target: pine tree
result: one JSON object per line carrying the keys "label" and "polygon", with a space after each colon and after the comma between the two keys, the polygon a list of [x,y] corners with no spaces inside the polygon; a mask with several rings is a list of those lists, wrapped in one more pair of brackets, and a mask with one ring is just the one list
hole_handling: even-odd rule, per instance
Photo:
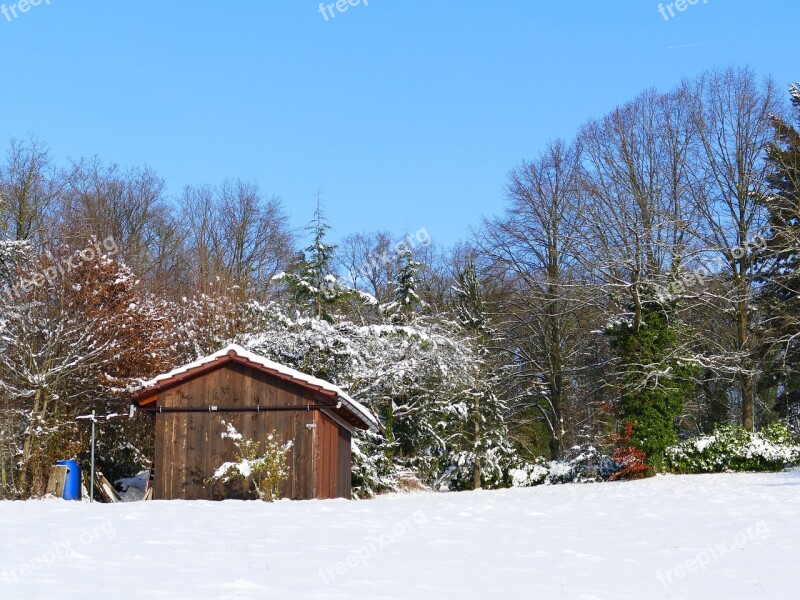
{"label": "pine tree", "polygon": [[467,437],[472,439],[472,451],[474,455],[473,470],[473,489],[479,489],[482,485],[483,458],[493,445],[496,449],[507,437],[507,431],[503,419],[501,403],[495,391],[498,385],[497,369],[493,362],[489,346],[495,333],[490,325],[490,320],[482,286],[480,282],[474,261],[470,260],[458,276],[457,284],[454,288],[454,302],[459,324],[471,338],[479,363],[476,388],[468,390],[473,400],[471,409],[472,435]]}
{"label": "pine tree", "polygon": [[[771,118],[777,139],[768,146],[767,157],[771,171],[768,176],[771,193],[760,199],[768,210],[768,229],[765,248],[756,254],[756,263],[761,273],[759,303],[765,315],[764,323],[768,334],[764,345],[766,384],[778,389],[777,410],[779,415],[786,416],[800,405],[800,345],[796,339],[800,330],[800,259],[800,132],[783,118],[775,115]],[[790,88],[793,110],[800,128],[800,84],[792,84]]]}
{"label": "pine tree", "polygon": [[313,237],[312,243],[308,245],[292,273],[281,273],[274,278],[286,281],[296,301],[308,310],[310,315],[316,318],[330,321],[334,321],[333,308],[356,293],[353,289],[341,283],[333,272],[332,266],[336,245],[326,243],[326,238],[331,228],[324,215],[321,201],[318,197],[316,210],[309,229]]}
{"label": "pine tree", "polygon": [[397,264],[397,279],[394,283],[395,301],[391,306],[390,311],[395,321],[409,324],[413,319],[414,310],[422,302],[416,291],[417,285],[417,275],[424,265],[414,259],[413,252],[406,244],[398,251]]}

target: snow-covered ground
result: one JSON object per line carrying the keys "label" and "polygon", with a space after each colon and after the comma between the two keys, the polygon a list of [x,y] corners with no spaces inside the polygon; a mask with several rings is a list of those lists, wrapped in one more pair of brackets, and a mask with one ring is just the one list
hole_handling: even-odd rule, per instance
{"label": "snow-covered ground", "polygon": [[0,502],[0,596],[3,600],[112,598],[141,599],[270,598],[388,598],[661,599],[792,599],[800,597],[800,470],[778,474],[744,474],[660,477],[640,482],[554,486],[486,492],[389,496],[372,501],[242,502],[144,502],[109,505],[43,501],[19,503]]}

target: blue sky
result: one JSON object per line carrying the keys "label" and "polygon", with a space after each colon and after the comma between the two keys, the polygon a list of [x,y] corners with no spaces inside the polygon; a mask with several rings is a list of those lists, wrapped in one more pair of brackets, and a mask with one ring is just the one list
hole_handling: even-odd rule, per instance
{"label": "blue sky", "polygon": [[0,17],[0,86],[0,141],[33,135],[47,143],[56,162],[93,155],[124,166],[149,165],[167,180],[169,194],[178,195],[185,184],[221,183],[226,177],[256,181],[266,194],[280,196],[298,228],[311,219],[317,190],[321,190],[336,237],[357,231],[388,230],[401,234],[424,227],[436,241],[446,246],[466,237],[482,216],[502,212],[507,173],[523,159],[533,158],[550,138],[570,138],[587,118],[600,116],[649,86],[668,90],[683,78],[715,66],[746,65],[782,85],[800,79],[800,64],[791,38],[800,13],[798,0],[701,0],[665,21],[654,1],[422,0],[369,0],[325,20],[316,0],[155,1],[45,0],[38,6]]}

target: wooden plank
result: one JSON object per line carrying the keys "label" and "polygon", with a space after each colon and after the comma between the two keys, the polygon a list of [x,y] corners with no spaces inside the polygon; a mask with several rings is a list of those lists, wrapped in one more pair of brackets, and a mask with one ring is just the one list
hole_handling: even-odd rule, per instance
{"label": "wooden plank", "polygon": [[57,466],[52,467],[45,493],[59,498],[63,498],[64,489],[69,470],[67,466]]}
{"label": "wooden plank", "polygon": [[350,499],[352,498],[352,435],[350,431],[343,427],[339,427],[339,483],[338,496]]}
{"label": "wooden plank", "polygon": [[[170,451],[169,494],[170,499],[185,499],[186,487],[187,457],[187,439],[188,421],[186,413],[173,413],[169,415],[171,424],[171,436],[169,441]],[[180,387],[172,389],[168,394],[167,406],[183,407],[189,404],[185,397],[185,388]]]}
{"label": "wooden plank", "polygon": [[318,477],[317,498],[325,498],[329,497],[329,491],[330,484],[329,480],[330,474],[330,435],[324,419],[319,419],[316,432],[317,436],[317,461],[316,466]]}
{"label": "wooden plank", "polygon": [[[226,367],[223,376],[226,381],[226,386],[225,393],[227,398],[226,402],[235,407],[240,407],[244,405],[243,394],[243,384],[244,378],[240,375],[241,365],[231,364]],[[229,421],[233,423],[237,431],[247,438],[252,439],[252,429],[250,425],[250,415],[247,413],[234,413],[227,415]],[[238,479],[232,487],[234,490],[232,497],[240,499],[252,498],[251,483]],[[230,455],[226,460],[232,460],[234,455]],[[235,444],[232,444],[231,448],[235,448]]]}
{"label": "wooden plank", "polygon": [[[205,476],[210,477],[226,461],[226,450],[232,446],[231,442],[223,439],[221,434],[226,430],[221,422],[223,416],[209,413],[204,422],[206,433],[206,443],[203,460]],[[214,405],[223,399],[217,395],[220,384],[220,371],[215,371],[208,374],[204,379],[204,388],[198,393],[200,403],[207,405]],[[220,499],[224,497],[225,487],[222,483],[215,483],[207,488],[204,499]]]}
{"label": "wooden plank", "polygon": [[[181,483],[182,488],[181,499],[196,500],[201,487],[197,483],[197,471],[198,453],[203,450],[198,437],[198,430],[202,428],[198,421],[197,416],[202,419],[202,415],[198,415],[194,413],[185,413],[185,448],[181,457],[185,466],[184,472]],[[180,397],[180,406],[189,407],[194,405],[195,392],[197,388],[195,380],[179,387]]]}
{"label": "wooden plank", "polygon": [[166,437],[164,415],[154,414],[155,424],[155,444],[153,462],[153,498],[158,500],[165,499],[163,474],[167,467],[166,458],[164,450],[164,442]]}
{"label": "wooden plank", "polygon": [[202,422],[205,415],[193,413],[186,414],[187,429],[186,434],[187,438],[186,447],[186,476],[185,487],[183,498],[189,500],[194,500],[198,499],[202,489],[202,475],[200,472],[202,468],[204,450],[200,438],[202,428]]}
{"label": "wooden plank", "polygon": [[121,498],[112,485],[104,476],[101,471],[95,471],[95,488],[100,494],[106,503],[113,503],[122,502]]}
{"label": "wooden plank", "polygon": [[[205,481],[211,476],[218,465],[212,466],[211,449],[214,442],[211,434],[220,428],[214,428],[214,422],[219,416],[211,413],[192,413],[195,428],[192,437],[196,449],[190,458],[193,489],[192,497],[196,499],[209,500],[213,498],[213,486],[206,485]],[[216,381],[216,372],[212,372],[205,377],[193,380],[187,386],[187,405],[199,407],[206,405],[214,404],[213,399],[208,396]],[[217,433],[217,439],[222,440]]]}
{"label": "wooden plank", "polygon": [[[154,498],[157,500],[166,500],[173,499],[172,494],[172,445],[173,423],[171,414],[156,414],[157,428],[160,426],[159,449],[157,447],[157,457],[160,452],[161,460],[157,460],[156,471],[156,478],[157,484],[154,491]],[[160,398],[161,405],[168,405],[168,393],[166,393]]]}
{"label": "wooden plank", "polygon": [[329,498],[338,497],[339,461],[338,457],[339,451],[338,434],[339,426],[332,420],[320,412],[317,419],[317,427],[319,462],[317,468],[318,493],[317,498]]}

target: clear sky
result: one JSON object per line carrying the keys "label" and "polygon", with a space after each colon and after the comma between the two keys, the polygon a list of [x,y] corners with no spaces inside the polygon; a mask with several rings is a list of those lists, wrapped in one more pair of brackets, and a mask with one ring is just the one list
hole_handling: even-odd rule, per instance
{"label": "clear sky", "polygon": [[648,87],[669,89],[682,79],[714,66],[747,65],[781,85],[800,80],[800,61],[794,36],[800,16],[799,0],[700,0],[661,15],[656,1],[500,0],[368,0],[341,12],[334,5],[323,17],[318,0],[128,0],[41,0],[38,6],[4,0],[8,17],[0,13],[0,141],[33,135],[47,143],[56,162],[92,155],[124,166],[149,165],[167,180],[169,193],[177,196],[185,184],[218,184],[228,177],[256,181],[267,194],[281,197],[296,226],[306,225],[312,215],[316,192],[321,189],[335,236],[383,228],[400,234],[423,227],[443,246],[467,237],[481,217],[502,211],[507,173],[522,160],[535,157],[549,138],[571,138],[586,119],[599,116]]}

